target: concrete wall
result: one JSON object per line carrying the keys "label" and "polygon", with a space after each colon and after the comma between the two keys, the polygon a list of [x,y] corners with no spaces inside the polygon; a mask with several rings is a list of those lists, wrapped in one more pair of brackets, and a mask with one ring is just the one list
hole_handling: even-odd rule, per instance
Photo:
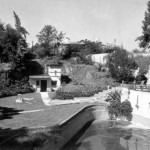
{"label": "concrete wall", "polygon": [[72,116],[63,122],[59,125],[60,129],[59,135],[57,135],[57,138],[48,140],[44,145],[43,147],[38,149],[39,150],[59,150],[61,148],[74,137],[77,132],[82,129],[85,124],[91,121],[94,121],[95,117],[93,113],[93,108],[91,106],[87,106],[89,107],[86,107],[81,110],[77,113]]}
{"label": "concrete wall", "polygon": [[57,82],[57,83],[56,87],[51,87],[55,90],[57,90],[61,85],[61,68],[54,68],[48,67],[48,75],[52,78],[50,79]]}
{"label": "concrete wall", "polygon": [[127,88],[123,88],[122,91],[122,101],[123,101],[129,97],[129,102],[130,100],[133,110],[133,117],[132,122],[147,126],[150,128],[150,94],[149,92],[145,92],[130,90],[130,93],[128,97],[128,90]]}
{"label": "concrete wall", "polygon": [[107,59],[108,53],[104,53],[102,54],[92,54],[91,57],[92,62],[97,63],[104,65],[107,63]]}

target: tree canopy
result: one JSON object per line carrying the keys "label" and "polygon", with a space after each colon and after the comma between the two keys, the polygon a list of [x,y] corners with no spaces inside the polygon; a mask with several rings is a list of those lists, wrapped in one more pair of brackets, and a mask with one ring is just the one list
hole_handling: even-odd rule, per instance
{"label": "tree canopy", "polygon": [[38,35],[37,33],[38,43],[38,48],[36,52],[40,55],[42,52],[43,54],[43,56],[48,56],[53,55],[58,52],[58,49],[62,42],[62,41],[65,37],[65,33],[61,32],[63,31],[59,32],[58,32],[56,28],[54,26],[50,25],[45,25],[41,31],[40,31]]}
{"label": "tree canopy", "polygon": [[145,11],[145,16],[143,21],[142,22],[143,24],[142,29],[143,31],[141,36],[137,37],[136,41],[139,41],[139,47],[142,48],[147,49],[145,48],[150,48],[150,1],[148,1],[147,6],[147,11]]}
{"label": "tree canopy", "polygon": [[137,68],[137,64],[135,63],[134,59],[129,57],[129,55],[127,51],[118,47],[114,52],[109,55],[108,59],[108,63],[107,63],[111,76],[117,80],[117,81],[122,82],[122,80],[127,81],[125,82],[129,82],[133,80],[134,78],[132,72],[134,71],[132,70]]}
{"label": "tree canopy", "polygon": [[25,28],[21,26],[21,22],[19,16],[14,12],[13,11],[14,15],[15,23],[15,27],[18,32],[19,33],[23,36],[24,36],[25,39],[26,37],[26,35],[29,34],[28,32]]}

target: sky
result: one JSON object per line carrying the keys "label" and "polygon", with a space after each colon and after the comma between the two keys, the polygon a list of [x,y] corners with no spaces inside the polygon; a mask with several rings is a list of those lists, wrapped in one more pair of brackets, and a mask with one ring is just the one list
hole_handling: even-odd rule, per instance
{"label": "sky", "polygon": [[123,45],[123,47],[130,51],[138,47],[138,42],[134,40],[142,34],[142,21],[144,18],[144,14],[147,8],[147,4],[148,0],[0,0],[0,20],[5,23],[10,23],[13,27],[15,23],[13,15],[13,10],[17,13],[21,21],[22,26],[26,28],[30,35],[27,36],[27,41],[31,46],[32,40],[34,44],[37,42],[36,34],[37,35],[45,25],[50,25],[55,26],[57,30],[65,32],[67,37],[69,37],[72,42],[78,41],[84,39],[94,40],[98,39],[104,44],[113,44],[116,38],[116,45]]}

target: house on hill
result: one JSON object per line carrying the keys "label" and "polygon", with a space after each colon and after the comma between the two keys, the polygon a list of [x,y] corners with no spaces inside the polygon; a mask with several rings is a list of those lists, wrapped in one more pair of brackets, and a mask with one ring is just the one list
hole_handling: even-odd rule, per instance
{"label": "house on hill", "polygon": [[95,64],[99,64],[104,65],[107,63],[107,60],[109,53],[102,53],[98,54],[92,54],[87,56],[88,59],[90,57],[92,62]]}
{"label": "house on hill", "polygon": [[60,87],[61,83],[61,65],[57,64],[53,64],[49,65],[46,65],[45,68],[45,73],[42,75],[35,75],[29,76],[29,81],[30,85],[34,87],[35,88],[37,92],[47,92],[58,89]]}

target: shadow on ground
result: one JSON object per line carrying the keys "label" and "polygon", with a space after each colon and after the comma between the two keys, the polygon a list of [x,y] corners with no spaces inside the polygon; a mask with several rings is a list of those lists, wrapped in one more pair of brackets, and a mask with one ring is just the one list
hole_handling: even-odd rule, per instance
{"label": "shadow on ground", "polygon": [[18,115],[19,113],[23,111],[24,110],[19,110],[14,108],[4,107],[0,107],[0,120],[8,119],[12,119],[14,115]]}
{"label": "shadow on ground", "polygon": [[41,132],[34,133],[36,132],[32,131],[25,127],[17,129],[15,129],[8,128],[4,129],[0,128],[0,150],[33,150],[35,148],[41,147],[48,137],[47,138],[45,134],[43,137],[43,135],[39,133]]}

